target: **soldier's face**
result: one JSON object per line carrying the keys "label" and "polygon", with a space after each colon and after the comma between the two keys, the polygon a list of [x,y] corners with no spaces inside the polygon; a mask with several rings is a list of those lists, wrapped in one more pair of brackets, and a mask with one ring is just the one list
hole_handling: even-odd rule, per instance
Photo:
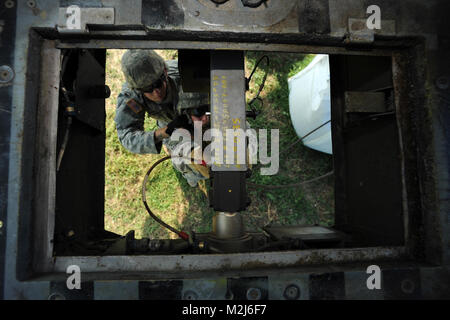
{"label": "soldier's face", "polygon": [[[165,98],[167,94],[167,79],[166,81],[163,81],[163,85],[159,88],[153,89],[152,93],[146,92],[143,94],[150,100],[158,103],[162,102]],[[166,76],[166,80],[167,78],[167,71],[165,71]]]}

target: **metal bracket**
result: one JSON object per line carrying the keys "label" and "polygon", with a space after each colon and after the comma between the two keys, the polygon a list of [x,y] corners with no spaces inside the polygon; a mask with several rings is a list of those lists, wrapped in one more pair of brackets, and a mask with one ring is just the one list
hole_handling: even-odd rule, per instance
{"label": "metal bracket", "polygon": [[370,112],[368,113],[386,112],[385,92],[367,92],[345,91],[345,104],[346,112]]}
{"label": "metal bracket", "polygon": [[366,20],[364,19],[357,19],[349,18],[348,21],[348,33],[349,31],[348,41],[351,43],[372,43],[374,40],[374,30],[368,29],[366,25]]}
{"label": "metal bracket", "polygon": [[367,19],[352,18],[348,18],[348,35],[346,39],[346,43],[362,43],[369,44],[374,42],[374,34],[391,35],[395,35],[395,20],[381,20],[381,29],[369,29],[367,26]]}
{"label": "metal bracket", "polygon": [[296,7],[297,1],[285,0],[262,2],[265,6],[249,7],[256,1],[250,1],[244,2],[240,0],[229,1],[217,6],[214,2],[208,0],[186,1],[177,0],[186,15],[185,18],[194,21],[199,21],[203,24],[209,26],[223,27],[224,26],[236,28],[237,27],[269,27],[278,23],[287,17]]}
{"label": "metal bracket", "polygon": [[15,75],[14,72],[14,71],[10,66],[6,65],[2,65],[1,67],[0,65],[0,86],[7,84],[8,84],[13,80]]}
{"label": "metal bracket", "polygon": [[88,25],[114,25],[115,21],[115,8],[86,8],[76,7],[72,10],[68,7],[59,8],[58,23],[57,28],[58,32],[63,33],[89,33]]}

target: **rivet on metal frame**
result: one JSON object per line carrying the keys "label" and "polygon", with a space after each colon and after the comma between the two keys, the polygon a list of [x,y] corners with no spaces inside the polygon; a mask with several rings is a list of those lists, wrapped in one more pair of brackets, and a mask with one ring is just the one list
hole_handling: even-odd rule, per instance
{"label": "rivet on metal frame", "polygon": [[6,65],[2,65],[1,67],[0,65],[0,84],[4,84],[8,83],[13,80],[14,76],[14,72],[13,69]]}
{"label": "rivet on metal frame", "polygon": [[261,290],[258,288],[249,288],[246,293],[247,299],[250,300],[260,300],[261,298]]}
{"label": "rivet on metal frame", "polygon": [[195,292],[191,290],[186,291],[183,295],[183,300],[197,300],[198,298],[198,294]]}
{"label": "rivet on metal frame", "polygon": [[401,288],[404,293],[409,294],[413,293],[414,289],[415,289],[415,285],[413,281],[409,279],[403,279],[401,283]]}
{"label": "rivet on metal frame", "polygon": [[300,293],[300,288],[296,285],[292,284],[288,286],[287,286],[285,290],[283,295],[285,299],[290,300],[296,300],[300,297],[301,291]]}
{"label": "rivet on metal frame", "polygon": [[48,300],[66,300],[66,298],[62,295],[59,293],[53,292],[55,293],[51,293],[48,297]]}
{"label": "rivet on metal frame", "polygon": [[7,2],[6,0],[4,4],[5,6],[5,7],[9,9],[14,7],[15,3],[15,2],[11,0],[7,0]]}
{"label": "rivet on metal frame", "polygon": [[37,7],[36,6],[36,2],[33,0],[28,0],[27,3],[28,7],[33,8]]}

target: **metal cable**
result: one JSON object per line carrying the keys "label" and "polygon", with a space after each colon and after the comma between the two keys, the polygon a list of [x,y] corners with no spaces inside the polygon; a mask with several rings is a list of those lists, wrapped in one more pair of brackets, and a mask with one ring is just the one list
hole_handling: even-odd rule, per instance
{"label": "metal cable", "polygon": [[247,184],[251,187],[257,188],[276,189],[286,188],[297,187],[325,178],[333,174],[334,173],[333,169],[332,171],[318,177],[298,183],[281,185],[264,185],[247,182]]}
{"label": "metal cable", "polygon": [[146,185],[150,174],[156,166],[165,161],[171,158],[171,156],[165,156],[154,163],[147,172],[144,178],[142,188],[142,200],[147,211],[152,218],[156,221],[163,226],[176,234],[182,239],[188,241],[190,236],[186,233],[178,230],[166,223],[154,214],[150,209],[147,203],[146,198]]}

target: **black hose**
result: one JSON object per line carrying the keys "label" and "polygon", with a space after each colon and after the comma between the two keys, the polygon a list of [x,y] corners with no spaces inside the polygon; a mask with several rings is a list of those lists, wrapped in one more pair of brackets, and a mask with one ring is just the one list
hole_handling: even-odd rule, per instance
{"label": "black hose", "polygon": [[268,56],[266,55],[264,55],[258,60],[249,77],[247,80],[247,85],[248,87],[250,82],[252,78],[252,77],[258,66],[262,60],[262,59],[266,58],[266,71],[257,93],[255,96],[248,104],[250,106],[257,100],[264,87],[266,79],[268,75],[270,61]]}
{"label": "black hose", "polygon": [[156,161],[150,168],[147,172],[144,178],[142,188],[142,200],[147,211],[152,218],[156,221],[163,226],[176,234],[182,239],[188,241],[190,236],[186,233],[178,230],[166,223],[154,214],[150,209],[146,201],[146,185],[150,174],[155,167],[164,161],[165,161],[171,158],[171,156],[166,156]]}
{"label": "black hose", "polygon": [[245,183],[250,187],[262,188],[271,189],[278,189],[285,188],[298,187],[327,177],[333,174],[334,172],[335,171],[331,171],[327,173],[318,177],[305,181],[299,183],[280,185],[264,185],[247,182]]}

